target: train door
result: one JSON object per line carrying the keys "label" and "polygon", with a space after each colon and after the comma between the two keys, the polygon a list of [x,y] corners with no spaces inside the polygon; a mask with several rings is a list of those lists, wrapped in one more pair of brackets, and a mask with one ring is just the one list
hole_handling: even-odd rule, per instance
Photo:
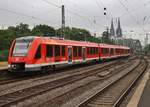
{"label": "train door", "polygon": [[84,62],[86,58],[86,48],[84,46],[82,49],[82,58]]}
{"label": "train door", "polygon": [[100,47],[98,48],[99,60],[101,60],[101,48]]}
{"label": "train door", "polygon": [[72,62],[72,47],[68,47],[68,62]]}

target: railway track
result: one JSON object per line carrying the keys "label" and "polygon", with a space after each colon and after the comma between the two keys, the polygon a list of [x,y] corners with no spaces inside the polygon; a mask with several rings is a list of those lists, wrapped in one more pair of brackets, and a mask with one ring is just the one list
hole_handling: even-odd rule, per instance
{"label": "railway track", "polygon": [[[55,74],[63,72],[71,72],[69,71],[74,72],[78,72],[80,71],[89,69],[98,67],[99,66],[101,67],[102,66],[103,68],[102,64],[93,65],[95,64],[92,63],[87,64],[85,65],[86,64],[72,66],[70,67],[61,67],[57,68],[55,72],[51,72],[42,74],[41,73],[35,74],[36,73],[30,74],[29,75],[25,73],[26,74],[14,75],[7,75],[5,72],[5,76],[0,79],[0,85],[3,85],[15,82],[18,82],[31,79],[36,79],[44,77],[45,79],[45,76],[53,74]],[[103,63],[104,67],[110,64],[112,64],[116,62],[117,61],[113,61],[111,62],[107,62]],[[119,61],[123,61],[121,60],[123,59],[119,60]],[[72,70],[73,69],[75,70]]]}
{"label": "railway track", "polygon": [[[62,89],[62,91],[64,91],[63,94],[59,94],[59,95],[55,97],[50,99],[50,95],[45,98],[48,98],[48,100],[36,105],[37,106],[39,107],[42,106],[48,107],[49,105],[53,107],[74,107],[84,100],[85,99],[90,95],[91,95],[97,91],[100,90],[115,79],[119,77],[117,76],[122,76],[124,73],[124,69],[129,68],[129,69],[133,69],[134,66],[137,65],[137,60],[136,62],[132,62],[132,64],[130,63],[128,63],[126,64],[130,66],[128,66],[119,67],[119,68],[112,70],[112,72],[106,75],[103,75],[103,77],[99,76],[100,73],[98,73],[98,76],[94,76],[98,78],[97,79],[89,82],[83,85],[78,85],[79,84],[81,83],[77,83],[78,87],[77,85],[76,89],[74,86],[75,84],[71,86],[67,86],[69,87],[73,87],[75,88],[65,90]],[[132,65],[133,63],[133,66],[131,67],[129,67]],[[62,87],[65,88],[67,87]],[[106,70],[105,72],[107,72]],[[88,81],[87,79],[86,81]],[[47,94],[49,94],[48,92]]]}
{"label": "railway track", "polygon": [[[17,103],[25,100],[35,96],[40,95],[51,90],[61,87],[65,85],[74,83],[75,81],[79,81],[83,79],[97,74],[103,71],[106,71],[110,69],[114,66],[119,63],[120,65],[119,64],[118,68],[123,69],[125,68],[123,67],[126,67],[130,65],[131,64],[124,64],[124,62],[120,63],[122,62],[116,62],[118,63],[113,63],[113,64],[106,67],[106,66],[101,67],[97,67],[89,69],[89,68],[83,72],[79,72],[74,75],[70,75],[60,79],[49,82],[39,85],[27,88],[24,88],[24,89],[12,92],[3,94],[4,95],[0,95],[0,106],[9,106],[13,104],[17,104]],[[101,75],[102,77],[103,79],[103,75]]]}
{"label": "railway track", "polygon": [[0,75],[6,75],[6,74],[8,70],[7,68],[3,68],[5,69],[0,69]]}
{"label": "railway track", "polygon": [[92,95],[85,100],[79,104],[78,105],[77,107],[102,107],[100,106],[105,107],[119,107],[119,106],[123,100],[124,98],[130,90],[142,75],[145,71],[148,65],[147,62],[148,61],[142,60],[137,67],[136,67],[132,70],[126,74],[119,78],[115,81],[111,83],[106,86],[101,90]]}
{"label": "railway track", "polygon": [[0,79],[0,85],[3,85],[8,84],[14,82],[22,81],[35,78],[35,79],[38,78],[48,75],[54,74],[67,71],[71,71],[73,69],[80,69],[78,70],[86,69],[87,68],[88,70],[88,66],[93,66],[93,63],[90,63],[86,65],[84,64],[80,64],[80,66],[78,65],[74,65],[73,67],[73,65],[69,67],[68,66],[62,67],[60,67],[56,68],[55,72],[51,72],[51,71],[47,73],[43,73],[45,74],[38,72],[40,73],[33,73],[35,72],[31,73],[22,73],[24,74],[20,73],[12,75],[7,74],[7,69],[4,71],[2,71],[4,75],[2,75],[2,79]]}
{"label": "railway track", "polygon": [[[28,74],[26,73],[22,74],[22,73],[18,75],[19,74],[15,75],[17,74],[13,75],[10,75],[6,72],[9,70],[5,69],[0,70],[0,85],[3,85],[15,82],[26,80],[30,79],[37,78],[48,75],[54,74],[58,72],[61,73],[59,72],[72,71],[72,69],[78,69],[74,71],[75,72],[83,69],[79,69],[80,68],[82,67],[84,69],[87,69],[91,67],[92,66],[94,67],[101,65],[102,64],[99,64],[95,66],[93,66],[95,64],[93,63],[89,63],[87,64],[73,65],[69,67],[67,66],[60,67],[56,68],[56,72],[51,72],[51,71],[47,73],[42,74],[40,73],[35,73],[37,74],[33,73]],[[135,56],[133,57],[134,56],[130,57],[129,56],[128,60],[134,60],[135,58]],[[106,61],[104,64],[107,63]],[[120,61],[123,59],[119,60]],[[111,61],[114,62],[116,61]]]}

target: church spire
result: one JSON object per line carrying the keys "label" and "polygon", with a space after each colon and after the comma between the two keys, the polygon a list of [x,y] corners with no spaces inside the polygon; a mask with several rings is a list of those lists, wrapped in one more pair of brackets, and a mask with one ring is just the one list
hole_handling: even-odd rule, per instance
{"label": "church spire", "polygon": [[117,37],[122,37],[122,31],[120,22],[120,18],[118,18],[118,26],[116,30],[116,33]]}
{"label": "church spire", "polygon": [[110,34],[110,36],[113,37],[115,36],[115,32],[114,28],[113,19],[111,21]]}

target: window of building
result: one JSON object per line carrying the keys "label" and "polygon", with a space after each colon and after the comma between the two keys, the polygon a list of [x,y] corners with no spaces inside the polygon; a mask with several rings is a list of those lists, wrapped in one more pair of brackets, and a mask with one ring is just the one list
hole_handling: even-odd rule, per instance
{"label": "window of building", "polygon": [[56,45],[55,48],[55,57],[61,56],[60,55],[60,46]]}
{"label": "window of building", "polygon": [[41,46],[40,44],[37,50],[35,55],[35,59],[37,59],[41,58]]}
{"label": "window of building", "polygon": [[46,45],[46,57],[53,57],[53,46],[49,45]]}

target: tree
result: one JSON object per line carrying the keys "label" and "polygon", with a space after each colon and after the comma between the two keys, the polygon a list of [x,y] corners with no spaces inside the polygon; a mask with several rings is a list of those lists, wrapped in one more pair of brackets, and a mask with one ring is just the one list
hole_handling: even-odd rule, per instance
{"label": "tree", "polygon": [[[84,29],[72,27],[73,28],[67,27],[65,27],[64,31],[65,35],[65,39],[69,39],[73,40],[84,41],[87,37],[91,37],[91,36],[90,32]],[[60,28],[56,30],[58,36],[61,37],[62,37],[62,33],[61,30],[62,32],[61,28]]]}
{"label": "tree", "polygon": [[29,26],[28,24],[19,23],[21,24],[17,25],[15,29],[17,37],[28,36],[30,35],[30,31]]}
{"label": "tree", "polygon": [[114,42],[110,39],[110,35],[108,27],[107,30],[103,32],[102,37],[102,39],[103,43],[110,44],[114,44]]}
{"label": "tree", "polygon": [[47,25],[43,25],[39,24],[41,25],[37,25],[32,29],[31,34],[33,35],[37,35],[41,36],[46,35],[51,36],[55,36],[55,29],[52,27]]}
{"label": "tree", "polygon": [[9,49],[11,43],[15,37],[15,35],[12,35],[11,32],[10,32],[7,30],[0,30],[0,41],[1,39],[0,46],[0,50]]}

